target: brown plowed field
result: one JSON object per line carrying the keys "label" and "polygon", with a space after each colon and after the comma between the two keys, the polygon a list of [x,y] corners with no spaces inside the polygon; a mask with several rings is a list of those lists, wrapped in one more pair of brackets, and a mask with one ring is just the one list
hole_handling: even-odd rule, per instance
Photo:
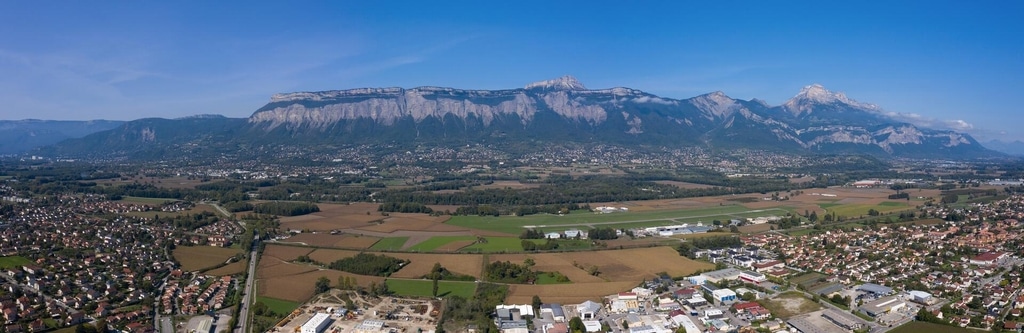
{"label": "brown plowed field", "polygon": [[638,282],[625,281],[621,282],[577,283],[566,285],[509,285],[509,296],[505,299],[506,304],[528,304],[532,301],[532,296],[537,295],[546,303],[576,304],[587,300],[600,301],[603,296],[609,295],[632,289],[637,286]]}
{"label": "brown plowed field", "polygon": [[386,253],[385,255],[402,259],[406,259],[412,262],[391,276],[398,278],[418,278],[429,273],[435,263],[439,263],[444,267],[453,272],[460,274],[473,276],[479,278],[481,273],[483,256],[478,254],[433,254],[411,253]]}
{"label": "brown plowed field", "polygon": [[332,286],[337,285],[339,276],[345,276],[354,277],[358,285],[368,287],[371,282],[380,283],[384,283],[384,278],[381,277],[357,275],[340,271],[324,269],[291,275],[262,279],[257,283],[258,295],[285,300],[300,302],[304,302],[310,298],[313,294],[316,281],[321,277],[325,277],[330,280]]}
{"label": "brown plowed field", "polygon": [[381,238],[376,237],[348,234],[332,235],[328,233],[301,233],[283,240],[281,242],[299,243],[311,246],[324,247],[334,247],[360,249],[365,249],[370,247]]}
{"label": "brown plowed field", "polygon": [[301,247],[280,245],[267,244],[262,255],[263,258],[272,257],[284,261],[289,261],[297,259],[299,256],[306,255],[313,251],[313,249]]}

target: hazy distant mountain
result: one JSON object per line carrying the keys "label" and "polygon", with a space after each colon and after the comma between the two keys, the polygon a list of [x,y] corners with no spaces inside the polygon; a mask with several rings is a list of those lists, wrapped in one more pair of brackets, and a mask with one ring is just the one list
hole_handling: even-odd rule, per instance
{"label": "hazy distant mountain", "polygon": [[[1002,156],[985,148],[967,134],[920,127],[891,118],[877,106],[856,101],[818,85],[809,85],[780,106],[771,106],[759,100],[737,100],[719,91],[683,100],[664,98],[630,88],[588,89],[573,77],[566,77],[534,83],[520,89],[494,90],[469,90],[437,87],[399,88],[375,88],[279,94],[245,120],[222,118],[196,118],[177,120],[142,120],[58,146],[62,152],[86,151],[91,143],[97,149],[131,148],[138,149],[176,142],[208,142],[213,139],[255,144],[270,143],[299,146],[332,143],[422,143],[454,144],[476,142],[584,142],[671,147],[696,145],[716,149],[752,148],[801,153],[863,153],[888,157],[959,158]],[[174,131],[179,127],[189,127],[193,131]]]}
{"label": "hazy distant mountain", "polygon": [[1018,140],[1010,142],[1003,141],[997,140],[991,140],[987,142],[981,144],[989,149],[997,151],[1011,155],[1020,156],[1024,156],[1024,142]]}
{"label": "hazy distant mountain", "polygon": [[28,119],[24,120],[0,120],[0,154],[8,154],[25,152],[37,147],[54,144],[70,138],[80,138],[89,134],[111,129],[123,123],[122,121],[95,120],[87,121],[60,121]]}

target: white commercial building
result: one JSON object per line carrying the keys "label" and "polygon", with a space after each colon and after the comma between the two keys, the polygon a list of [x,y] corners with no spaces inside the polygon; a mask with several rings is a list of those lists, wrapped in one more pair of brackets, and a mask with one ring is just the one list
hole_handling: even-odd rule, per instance
{"label": "white commercial building", "polygon": [[316,313],[313,317],[301,326],[301,333],[320,333],[329,323],[329,313]]}

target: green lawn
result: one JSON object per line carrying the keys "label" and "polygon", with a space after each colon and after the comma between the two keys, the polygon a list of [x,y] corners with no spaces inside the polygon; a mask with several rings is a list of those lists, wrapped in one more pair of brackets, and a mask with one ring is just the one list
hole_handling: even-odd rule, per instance
{"label": "green lawn", "polygon": [[572,282],[558,282],[556,276],[549,275],[545,272],[538,272],[537,279],[535,282],[537,284],[567,284]]}
{"label": "green lawn", "polygon": [[485,243],[476,243],[459,250],[462,252],[484,252],[488,253],[507,252],[520,252],[524,251],[522,244],[522,240],[516,237],[484,237],[488,241]]}
{"label": "green lawn", "polygon": [[268,309],[279,315],[286,316],[301,305],[300,303],[289,301],[266,297],[261,296],[257,296],[256,301],[267,305]]}
{"label": "green lawn", "polygon": [[369,248],[372,250],[400,250],[405,244],[409,237],[389,237],[381,239]]}
{"label": "green lawn", "polygon": [[19,256],[5,256],[0,258],[0,269],[7,269],[15,267],[19,267],[30,264],[33,262],[26,258]]}
{"label": "green lawn", "polygon": [[685,223],[694,223],[700,221],[710,224],[712,220],[727,220],[732,218],[764,216],[769,215],[783,215],[790,211],[784,208],[771,208],[760,210],[754,210],[738,205],[725,205],[693,209],[601,214],[584,211],[574,211],[569,214],[561,216],[550,214],[540,214],[525,216],[503,216],[499,217],[487,216],[454,216],[445,223],[469,228],[502,232],[517,235],[521,233],[524,227],[532,227],[547,231],[557,231],[574,228],[583,229],[590,227],[602,227],[609,226],[619,228],[625,227],[652,226]]}
{"label": "green lawn", "polygon": [[[413,296],[432,297],[433,280],[416,280],[394,279],[386,279],[388,289],[398,295],[405,296]],[[451,296],[455,295],[467,298],[472,297],[475,291],[476,286],[476,282],[442,281],[438,281],[438,296]]]}
{"label": "green lawn", "polygon": [[427,252],[435,250],[440,247],[456,241],[476,240],[476,236],[436,236],[428,239],[427,240],[410,247],[406,250],[410,251]]}

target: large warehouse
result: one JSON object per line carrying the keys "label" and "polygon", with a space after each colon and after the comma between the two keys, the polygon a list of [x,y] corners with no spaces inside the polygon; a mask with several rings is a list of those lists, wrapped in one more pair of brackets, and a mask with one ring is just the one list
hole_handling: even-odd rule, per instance
{"label": "large warehouse", "polygon": [[309,320],[301,326],[301,333],[320,333],[329,323],[329,314],[325,313],[317,313]]}

